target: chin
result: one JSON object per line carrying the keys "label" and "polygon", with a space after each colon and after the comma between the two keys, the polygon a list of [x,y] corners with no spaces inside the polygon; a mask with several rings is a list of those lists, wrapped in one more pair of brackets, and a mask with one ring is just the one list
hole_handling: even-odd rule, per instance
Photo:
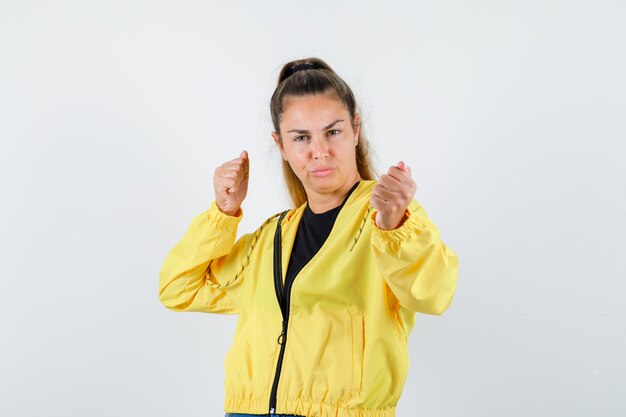
{"label": "chin", "polygon": [[323,191],[327,191],[334,190],[340,187],[341,185],[340,181],[336,178],[328,177],[312,177],[308,182],[308,187],[315,190]]}

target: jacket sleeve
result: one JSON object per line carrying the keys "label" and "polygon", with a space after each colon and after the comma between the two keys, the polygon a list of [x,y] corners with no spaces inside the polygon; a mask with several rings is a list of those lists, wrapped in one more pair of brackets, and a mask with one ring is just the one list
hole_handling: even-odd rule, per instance
{"label": "jacket sleeve", "polygon": [[423,207],[413,199],[406,211],[405,222],[399,228],[388,230],[379,229],[375,222],[376,210],[371,214],[372,228],[372,248],[375,261],[387,284],[399,301],[401,305],[413,311],[437,315],[441,315],[450,305],[455,293],[458,274],[458,258],[455,252],[441,241],[439,230],[429,219]]}
{"label": "jacket sleeve", "polygon": [[235,244],[237,228],[243,214],[241,210],[236,217],[221,213],[214,200],[210,208],[194,217],[182,239],[174,246],[166,257],[159,274],[159,299],[166,308],[176,311],[188,311],[232,314],[239,313],[240,297],[245,271],[242,261],[250,246],[252,234],[243,235]]}

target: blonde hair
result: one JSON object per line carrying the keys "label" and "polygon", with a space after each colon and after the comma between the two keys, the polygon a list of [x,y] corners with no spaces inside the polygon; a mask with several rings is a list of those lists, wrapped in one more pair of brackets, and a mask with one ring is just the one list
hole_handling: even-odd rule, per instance
{"label": "blonde hair", "polygon": [[[349,86],[335,72],[326,62],[319,58],[312,57],[291,61],[285,64],[280,71],[276,88],[270,100],[270,110],[275,131],[280,135],[280,119],[284,109],[283,103],[285,98],[293,96],[298,97],[319,94],[326,94],[334,92],[348,110],[354,128],[354,117],[356,113],[360,113],[353,94]],[[356,163],[358,172],[362,179],[367,180],[375,179],[376,173],[370,158],[370,148],[362,128],[359,131],[358,143],[356,147]],[[287,161],[283,160],[283,175],[291,199],[296,208],[307,201],[307,196],[303,185]],[[293,72],[293,67],[300,64],[312,64],[310,69]]]}

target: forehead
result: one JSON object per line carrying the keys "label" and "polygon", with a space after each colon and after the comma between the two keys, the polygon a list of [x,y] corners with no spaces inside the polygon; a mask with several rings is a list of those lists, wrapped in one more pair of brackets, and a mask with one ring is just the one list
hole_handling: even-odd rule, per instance
{"label": "forehead", "polygon": [[349,113],[347,109],[335,94],[328,94],[324,95],[311,95],[295,97],[286,97],[283,101],[283,113],[281,117],[281,125],[287,128],[298,128],[321,127],[339,118],[347,120]]}

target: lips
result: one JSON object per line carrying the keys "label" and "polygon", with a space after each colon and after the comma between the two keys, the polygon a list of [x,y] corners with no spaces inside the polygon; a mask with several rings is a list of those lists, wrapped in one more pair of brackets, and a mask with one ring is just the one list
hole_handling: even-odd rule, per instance
{"label": "lips", "polygon": [[329,166],[325,166],[321,167],[318,167],[311,171],[312,176],[324,176],[328,175],[332,172],[334,168]]}

